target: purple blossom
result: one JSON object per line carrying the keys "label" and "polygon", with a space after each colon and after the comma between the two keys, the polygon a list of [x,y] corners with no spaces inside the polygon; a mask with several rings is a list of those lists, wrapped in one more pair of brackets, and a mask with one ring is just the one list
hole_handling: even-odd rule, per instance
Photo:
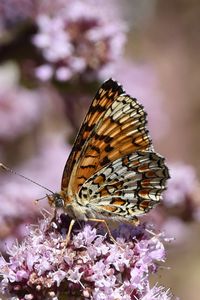
{"label": "purple blossom", "polygon": [[116,237],[118,244],[112,243],[107,235],[93,225],[81,223],[81,227],[77,224],[73,229],[70,242],[65,246],[65,237],[62,233],[67,231],[69,219],[65,215],[61,215],[50,227],[49,219],[42,220],[36,229],[30,228],[29,234],[24,241],[21,246],[13,246],[9,251],[9,262],[2,258],[0,259],[0,272],[3,277],[1,284],[1,292],[11,300],[13,295],[17,299],[58,299],[62,296],[70,296],[77,300],[79,296],[88,299],[101,300],[105,299],[112,300],[120,299],[133,300],[172,299],[170,293],[157,285],[151,288],[149,282],[149,275],[157,270],[159,262],[163,262],[165,258],[165,252],[160,235],[153,235],[147,232],[144,225],[139,226],[139,229],[128,225],[132,238],[130,238],[130,235],[125,238],[120,236],[120,231],[124,225],[120,226]]}
{"label": "purple blossom", "polygon": [[168,300],[172,298],[172,295],[168,289],[167,291],[164,287],[155,285],[155,286],[147,291],[146,295],[145,295],[140,299],[143,300],[152,300],[157,299]]}
{"label": "purple blossom", "polygon": [[28,132],[38,123],[41,118],[42,112],[42,108],[43,106],[39,98],[39,91],[30,91],[24,88],[20,87],[16,85],[13,87],[2,87],[0,91],[0,117],[1,121],[0,132],[0,141],[7,141],[12,140]]}
{"label": "purple blossom", "polygon": [[175,163],[170,165],[170,172],[171,178],[168,183],[168,187],[165,193],[164,200],[163,200],[166,207],[169,207],[182,206],[186,203],[188,198],[192,198],[197,185],[197,176],[195,170],[192,166],[180,163]]}
{"label": "purple blossom", "polygon": [[97,2],[92,0],[84,1],[80,0],[63,2],[63,6],[59,1],[57,9],[52,12],[51,5],[48,12],[47,6],[40,9],[36,20],[38,27],[38,32],[33,38],[33,43],[41,52],[44,58],[44,63],[37,68],[36,73],[37,77],[43,80],[48,80],[53,76],[60,81],[66,81],[78,75],[83,75],[87,78],[97,79],[107,69],[118,59],[122,51],[125,40],[125,27],[119,16],[115,11],[116,3],[101,0]]}
{"label": "purple blossom", "polygon": [[166,213],[173,216],[180,218],[180,220],[188,222],[194,220],[198,220],[198,212],[200,208],[198,199],[199,189],[199,184],[195,170],[192,166],[181,163],[175,163],[170,165],[170,169],[171,179],[169,180],[167,189],[164,195],[163,204]]}
{"label": "purple blossom", "polygon": [[195,170],[192,166],[181,163],[169,163],[170,178],[168,182],[167,188],[165,192],[162,200],[159,206],[143,217],[146,221],[150,221],[158,226],[169,236],[173,236],[178,243],[182,242],[186,240],[190,233],[190,227],[188,226],[188,222],[198,221],[200,220],[199,189],[199,182]]}
{"label": "purple blossom", "polygon": [[174,238],[174,243],[184,243],[189,237],[191,233],[190,228],[188,225],[188,223],[184,222],[180,217],[174,216],[169,215],[166,219],[162,226],[162,230],[169,236],[173,236]]}
{"label": "purple blossom", "polygon": [[[36,218],[41,217],[40,208],[48,208],[48,203],[46,199],[43,200],[36,205],[33,200],[46,196],[46,191],[42,189],[42,188],[10,174],[0,169],[0,179],[1,183],[0,190],[0,247],[1,251],[5,251],[5,245],[10,246],[17,237],[19,240],[27,234],[27,223],[29,224],[35,222]],[[58,136],[56,137],[52,136],[51,138],[43,138],[43,144],[40,145],[40,150],[38,154],[27,162],[14,169],[20,173],[21,173],[52,190],[58,190],[60,184],[62,171],[71,147],[66,145],[65,141]]]}
{"label": "purple blossom", "polygon": [[33,18],[34,14],[36,11],[36,1],[38,0],[19,0],[21,1],[15,0],[1,0],[0,3],[0,38],[2,37],[1,35],[7,30],[15,28],[15,26]]}

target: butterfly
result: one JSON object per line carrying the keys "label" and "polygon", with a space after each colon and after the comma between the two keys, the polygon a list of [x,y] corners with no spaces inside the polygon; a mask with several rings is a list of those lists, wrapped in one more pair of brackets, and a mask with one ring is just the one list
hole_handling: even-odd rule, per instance
{"label": "butterfly", "polygon": [[136,99],[129,96],[117,82],[110,78],[102,84],[93,100],[77,136],[71,152],[65,166],[63,174],[60,193],[56,193],[48,197],[50,205],[56,208],[62,208],[72,219],[70,226],[70,232],[75,220],[82,220],[86,221],[90,220],[104,222],[110,232],[106,221],[112,220],[131,223],[136,221],[137,217],[146,213],[161,201],[162,193],[166,188],[166,182],[169,177],[169,173],[163,157],[155,152],[146,126],[147,122],[146,115],[142,105],[138,103]]}

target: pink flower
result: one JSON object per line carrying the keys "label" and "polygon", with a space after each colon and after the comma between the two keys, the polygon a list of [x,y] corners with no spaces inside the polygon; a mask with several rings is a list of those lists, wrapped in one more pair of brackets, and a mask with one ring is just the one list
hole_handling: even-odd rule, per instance
{"label": "pink flower", "polygon": [[145,296],[140,299],[143,300],[151,300],[158,299],[167,300],[172,299],[172,295],[168,289],[167,291],[164,287],[155,285],[155,286],[147,291],[146,295],[143,295]]}
{"label": "pink flower", "polygon": [[163,202],[164,207],[163,208],[169,215],[177,217],[181,220],[185,222],[196,220],[198,220],[198,211],[200,210],[199,197],[198,199],[199,191],[199,184],[195,170],[192,166],[181,163],[175,163],[170,165],[170,171],[171,177],[168,183],[167,189],[164,195]]}
{"label": "pink flower", "polygon": [[123,46],[125,42],[125,27],[118,14],[114,14],[116,3],[104,1],[97,1],[88,0],[86,1],[76,0],[64,2],[62,6],[59,2],[57,9],[52,12],[51,5],[48,12],[47,6],[40,9],[37,17],[38,33],[34,36],[33,41],[34,45],[40,50],[44,58],[44,63],[36,69],[36,76],[43,80],[48,80],[53,76],[60,81],[67,81],[76,76],[86,76],[83,78],[97,79],[103,71],[109,67],[118,59],[122,52]]}
{"label": "pink flower", "polygon": [[199,182],[194,167],[179,162],[169,164],[169,168],[170,178],[167,185],[167,188],[163,196],[161,203],[157,207],[144,217],[146,221],[154,219],[153,223],[157,223],[160,228],[167,233],[167,235],[175,237],[175,241],[180,243],[186,240],[190,233],[188,222],[199,221],[200,204],[199,199]]}
{"label": "pink flower", "polygon": [[104,232],[103,236],[98,229],[89,224],[82,222],[81,229],[77,224],[73,229],[70,241],[66,248],[63,233],[66,232],[70,221],[65,215],[61,215],[50,227],[49,219],[44,219],[37,228],[31,230],[21,246],[13,246],[9,251],[10,257],[8,262],[2,258],[0,262],[0,271],[3,277],[1,284],[1,292],[11,299],[12,294],[18,299],[27,299],[27,297],[32,297],[32,299],[58,299],[60,295],[88,298],[96,300],[105,299],[115,300],[116,299],[135,299],[142,300],[159,299],[171,299],[171,295],[162,288],[157,286],[150,288],[149,279],[150,274],[156,272],[158,266],[158,262],[163,262],[165,257],[165,251],[162,242],[158,236],[148,233],[144,225],[137,228],[127,225],[132,236],[125,238],[120,236],[120,231],[124,225],[120,226],[116,237],[118,244],[114,244],[110,242],[109,238]]}
{"label": "pink flower", "polygon": [[197,175],[194,168],[192,166],[180,163],[175,163],[170,165],[170,171],[171,177],[168,183],[168,187],[165,193],[164,199],[164,203],[166,207],[169,207],[182,206],[186,204],[188,198],[192,198],[193,194],[196,189],[197,183]]}
{"label": "pink flower", "polygon": [[[49,208],[47,200],[45,199],[41,201],[36,206],[34,200],[45,196],[49,192],[36,185],[14,175],[6,173],[0,168],[0,179],[1,183],[0,190],[0,247],[1,251],[5,251],[5,248],[12,244],[17,239],[21,240],[27,233],[27,224],[34,223],[38,217],[41,217],[41,208]],[[61,178],[64,166],[70,150],[70,146],[66,146],[65,141],[57,136],[58,137],[44,138],[38,155],[29,160],[26,164],[19,166],[15,170],[54,191],[59,191]]]}
{"label": "pink flower", "polygon": [[21,23],[33,18],[36,8],[36,0],[20,0],[20,2],[17,0],[1,0],[0,3],[0,37],[4,30],[12,29],[17,25],[21,24]]}
{"label": "pink flower", "polygon": [[29,132],[39,121],[41,117],[42,113],[42,108],[43,106],[39,98],[39,91],[30,91],[24,88],[20,87],[16,85],[17,86],[11,87],[1,88],[0,93],[0,117],[1,121],[0,132],[0,137],[1,141],[6,141],[15,139],[19,136]]}

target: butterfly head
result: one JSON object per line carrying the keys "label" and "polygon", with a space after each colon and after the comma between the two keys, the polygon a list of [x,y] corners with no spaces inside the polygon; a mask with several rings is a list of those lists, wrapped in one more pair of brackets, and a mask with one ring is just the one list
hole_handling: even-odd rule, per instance
{"label": "butterfly head", "polygon": [[47,195],[48,201],[50,206],[57,208],[63,208],[65,204],[64,198],[61,194],[57,193],[53,193],[52,195]]}

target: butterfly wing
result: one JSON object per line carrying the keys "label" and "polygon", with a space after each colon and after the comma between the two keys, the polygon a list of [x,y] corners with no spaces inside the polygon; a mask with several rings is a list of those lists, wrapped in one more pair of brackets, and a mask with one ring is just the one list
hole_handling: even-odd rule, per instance
{"label": "butterfly wing", "polygon": [[166,181],[169,177],[168,170],[164,163],[164,158],[154,152],[140,151],[135,151],[137,152],[122,157],[110,163],[92,176],[83,184],[78,194],[80,203],[87,206],[92,215],[97,216],[104,216],[104,218],[111,218],[119,220],[121,219],[130,221],[138,215],[146,213],[158,203],[161,198],[161,194],[165,188]]}
{"label": "butterfly wing", "polygon": [[146,114],[143,109],[143,106],[139,104],[136,100],[125,93],[120,85],[115,81],[110,79],[101,86],[93,100],[82,126],[77,137],[71,153],[65,167],[62,180],[61,190],[70,189],[72,195],[77,194],[84,183],[92,176],[100,170],[111,163],[122,157],[140,150],[149,151],[153,150],[146,126]]}
{"label": "butterfly wing", "polygon": [[[93,100],[86,116],[80,129],[75,141],[71,152],[65,166],[62,179],[61,189],[64,190],[68,188],[69,181],[74,167],[77,169],[79,161],[83,154],[83,146],[87,145],[87,142],[95,130],[95,126],[100,120],[112,103],[119,95],[123,93],[123,88],[111,79],[103,84],[97,92]],[[91,155],[95,156],[97,150],[94,145],[91,148]]]}

